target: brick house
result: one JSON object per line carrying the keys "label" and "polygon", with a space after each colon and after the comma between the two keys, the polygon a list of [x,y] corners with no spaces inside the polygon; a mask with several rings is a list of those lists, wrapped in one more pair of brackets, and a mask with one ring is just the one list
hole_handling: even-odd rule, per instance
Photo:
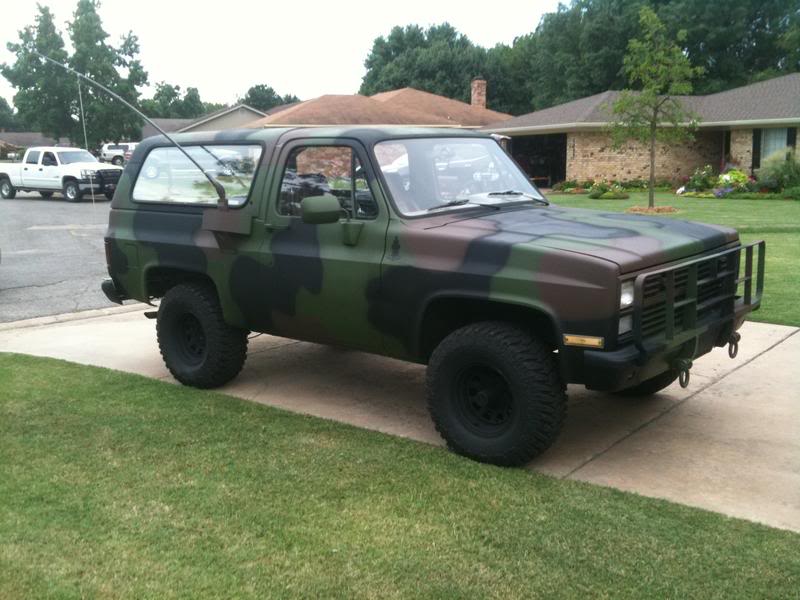
{"label": "brick house", "polygon": [[[797,130],[800,125],[800,72],[714,94],[682,97],[683,105],[697,115],[700,122],[693,142],[675,146],[658,145],[657,149],[656,178],[673,180],[691,174],[694,169],[710,163],[717,170],[730,163],[751,174],[759,167],[762,158],[787,147],[796,147]],[[559,181],[607,179],[614,180],[646,179],[649,175],[649,154],[646,146],[630,141],[617,150],[613,149],[606,129],[610,108],[620,92],[608,91],[489,125],[485,130],[509,136],[511,154],[539,185],[549,186]]]}

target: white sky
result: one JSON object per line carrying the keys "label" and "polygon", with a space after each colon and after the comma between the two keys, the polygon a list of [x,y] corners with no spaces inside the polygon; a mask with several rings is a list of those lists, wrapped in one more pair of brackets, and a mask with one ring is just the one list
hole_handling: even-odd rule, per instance
{"label": "white sky", "polygon": [[[271,85],[280,94],[293,93],[304,100],[327,93],[346,94],[357,92],[364,73],[363,63],[376,37],[388,34],[392,26],[413,23],[426,26],[447,21],[479,45],[490,47],[498,43],[510,44],[515,37],[533,31],[543,14],[557,9],[558,0],[495,0],[489,3],[460,0],[404,0],[389,2],[359,2],[348,0],[265,1],[227,0],[208,2],[193,0],[104,0],[99,11],[110,43],[118,46],[119,36],[130,29],[138,35],[141,48],[140,57],[152,83],[163,81],[183,87],[197,86],[204,101],[232,103],[252,85],[260,83]],[[0,24],[0,62],[11,62],[14,56],[6,50],[6,42],[18,40],[18,31],[35,20],[36,0],[3,0]],[[52,9],[65,41],[69,43],[65,24],[71,17],[78,0],[39,0]],[[15,89],[0,75],[0,95],[11,101]],[[152,91],[144,89],[143,96],[150,96]]]}

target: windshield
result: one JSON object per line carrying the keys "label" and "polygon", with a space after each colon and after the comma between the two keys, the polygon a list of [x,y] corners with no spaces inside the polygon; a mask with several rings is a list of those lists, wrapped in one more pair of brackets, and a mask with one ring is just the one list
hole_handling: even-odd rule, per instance
{"label": "windshield", "polygon": [[387,141],[376,144],[375,155],[398,210],[406,216],[420,215],[441,208],[464,209],[476,204],[498,206],[509,203],[544,201],[543,197],[522,172],[494,140],[477,138],[420,138]]}
{"label": "windshield", "polygon": [[67,164],[85,162],[97,162],[96,158],[86,150],[76,150],[74,151],[66,151],[57,153],[61,164]]}

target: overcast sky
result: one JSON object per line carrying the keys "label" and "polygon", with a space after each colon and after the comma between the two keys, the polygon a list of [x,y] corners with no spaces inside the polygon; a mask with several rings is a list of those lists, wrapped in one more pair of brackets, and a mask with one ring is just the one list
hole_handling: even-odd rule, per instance
{"label": "overcast sky", "polygon": [[[515,37],[533,31],[543,13],[557,9],[556,0],[495,0],[489,3],[460,0],[404,0],[389,2],[359,2],[347,0],[265,1],[227,0],[208,2],[193,0],[104,0],[99,11],[111,44],[117,45],[121,34],[131,29],[139,37],[142,61],[152,83],[162,80],[182,87],[197,86],[204,101],[232,103],[252,85],[265,82],[281,94],[292,93],[305,100],[327,93],[348,94],[357,92],[364,72],[363,63],[376,37],[387,34],[393,26],[414,23],[425,26],[448,21],[477,44],[489,47],[499,43],[510,44]],[[0,27],[0,62],[9,62],[14,58],[6,49],[6,42],[18,40],[18,31],[35,20],[36,2],[32,0],[4,0]],[[50,7],[67,43],[66,21],[71,19],[77,0],[39,0]],[[10,101],[15,91],[0,75],[0,94]],[[146,88],[144,97],[153,94]]]}

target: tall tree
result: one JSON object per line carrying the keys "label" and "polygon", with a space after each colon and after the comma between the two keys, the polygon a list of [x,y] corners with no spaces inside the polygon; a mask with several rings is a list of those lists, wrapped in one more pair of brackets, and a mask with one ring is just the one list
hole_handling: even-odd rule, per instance
{"label": "tall tree", "polygon": [[678,96],[691,94],[692,90],[692,79],[703,73],[703,67],[693,67],[679,44],[685,40],[686,31],[678,31],[676,42],[670,38],[664,25],[652,9],[646,6],[640,10],[640,37],[630,40],[624,62],[624,69],[630,85],[641,90],[637,92],[625,90],[613,104],[611,130],[614,145],[618,147],[626,140],[632,139],[649,146],[650,173],[649,178],[649,207],[654,208],[656,146],[658,142],[672,144],[685,141],[693,136],[693,126],[694,116],[682,104]]}
{"label": "tall tree", "polygon": [[238,101],[263,112],[280,105],[298,102],[299,98],[292,94],[288,94],[281,96],[270,86],[263,84],[258,84],[249,88],[244,96]]}
{"label": "tall tree", "polygon": [[17,116],[5,98],[0,97],[0,130],[8,130],[13,131],[18,129],[18,121]]}
{"label": "tall tree", "polygon": [[16,90],[13,100],[17,110],[20,126],[57,138],[72,134],[74,126],[73,103],[77,101],[77,90],[75,78],[67,76],[61,68],[46,62],[34,54],[34,50],[61,62],[66,62],[68,56],[60,33],[55,26],[52,13],[47,6],[39,5],[34,26],[25,27],[19,34],[19,41],[7,43],[7,49],[17,57],[14,63],[0,65],[0,72]]}
{"label": "tall tree", "polygon": [[[359,93],[367,95],[398,88],[411,87],[465,101],[469,100],[471,79],[484,71],[486,50],[472,43],[467,36],[461,34],[447,22],[424,30],[418,26],[394,27],[386,38],[382,36],[374,41],[372,49],[365,62],[366,70]],[[490,89],[493,82],[489,81]]]}
{"label": "tall tree", "polygon": [[210,111],[202,100],[197,88],[189,87],[182,95],[180,86],[166,83],[162,81],[156,84],[153,97],[141,101],[142,110],[150,117],[161,118],[197,118]]}
{"label": "tall tree", "polygon": [[[106,42],[108,35],[103,28],[98,11],[100,4],[99,0],[79,0],[72,21],[68,26],[74,52],[69,60],[70,66],[108,87],[133,104],[138,102],[139,92],[137,88],[147,82],[147,76],[136,58],[139,50],[137,38],[130,34],[123,38],[121,49],[115,49]],[[85,121],[89,147],[94,147],[104,141],[117,141],[125,139],[135,139],[140,133],[142,124],[139,117],[108,95],[92,86],[84,85],[82,89]],[[82,139],[82,123],[75,123],[73,139]],[[126,71],[126,77],[118,71],[118,67]]]}

